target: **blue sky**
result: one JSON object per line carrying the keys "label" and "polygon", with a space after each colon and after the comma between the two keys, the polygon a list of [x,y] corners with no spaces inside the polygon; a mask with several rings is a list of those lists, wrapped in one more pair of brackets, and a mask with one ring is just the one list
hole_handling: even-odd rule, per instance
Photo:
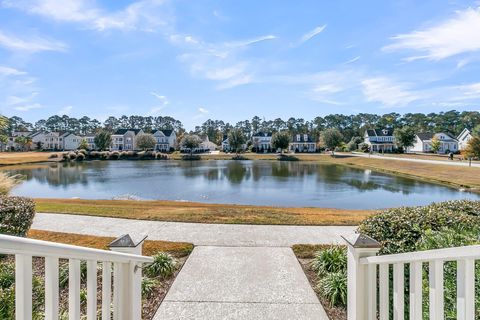
{"label": "blue sky", "polygon": [[181,120],[189,130],[209,118],[220,119],[233,123],[257,115],[268,119],[295,117],[307,119],[332,113],[436,112],[450,110],[480,110],[480,1],[377,1],[197,0],[142,0],[138,1],[62,0],[0,0],[0,112],[8,116],[19,115],[30,122],[59,113],[77,117],[85,115],[103,120],[109,115],[170,115]]}

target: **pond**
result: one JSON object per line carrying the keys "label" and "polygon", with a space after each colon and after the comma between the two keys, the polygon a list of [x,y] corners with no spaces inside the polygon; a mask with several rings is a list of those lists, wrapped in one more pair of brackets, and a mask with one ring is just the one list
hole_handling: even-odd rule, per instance
{"label": "pond", "polygon": [[291,207],[323,207],[353,209],[371,209],[428,204],[432,202],[459,199],[480,199],[480,195],[474,193],[464,192],[449,187],[363,169],[358,169],[340,165],[302,162],[250,161],[94,161],[78,163],[53,163],[31,166],[18,167],[10,172],[24,175],[27,179],[14,189],[13,194],[32,197],[100,199],[121,199],[130,198],[144,200],[169,200],[236,204],[267,205]]}

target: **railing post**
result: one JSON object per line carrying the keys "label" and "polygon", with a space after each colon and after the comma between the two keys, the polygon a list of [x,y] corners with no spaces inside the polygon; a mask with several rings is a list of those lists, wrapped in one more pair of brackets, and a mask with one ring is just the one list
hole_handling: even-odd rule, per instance
{"label": "railing post", "polygon": [[[368,290],[369,287],[372,288],[372,284],[368,284],[368,269],[367,265],[361,265],[359,261],[361,258],[376,255],[380,249],[380,245],[377,241],[365,235],[360,234],[356,234],[348,237],[342,237],[347,243],[348,248],[347,255],[347,260],[348,271],[347,275],[348,281],[347,306],[347,314],[348,320],[364,320],[369,318],[368,305],[370,301],[375,301],[376,297],[369,297],[368,292],[373,290]],[[372,318],[376,319],[376,315]],[[372,316],[370,309],[370,316]]]}
{"label": "railing post", "polygon": [[[119,305],[119,309],[118,311],[120,320],[127,319],[141,319],[142,311],[141,289],[142,273],[141,264],[137,264],[136,262],[131,262],[129,263],[123,263],[118,266],[118,273],[114,280],[114,292],[118,292],[119,297],[114,297]],[[144,241],[147,237],[145,236],[134,238],[127,234],[114,240],[108,247],[113,251],[141,255]],[[116,285],[120,285],[119,289]]]}

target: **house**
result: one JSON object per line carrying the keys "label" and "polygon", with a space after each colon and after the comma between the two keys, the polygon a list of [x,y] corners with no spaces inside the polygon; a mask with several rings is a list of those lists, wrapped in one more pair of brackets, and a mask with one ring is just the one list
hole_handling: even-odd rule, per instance
{"label": "house", "polygon": [[139,134],[144,134],[143,130],[139,129],[118,129],[111,135],[112,141],[112,145],[111,150],[133,150],[137,149],[136,138]]}
{"label": "house", "polygon": [[[14,131],[10,137],[8,137],[6,145],[4,146],[6,151],[17,151],[24,150],[24,147],[19,144],[15,141],[17,138],[22,136],[29,137],[32,133],[28,131]],[[28,147],[28,151],[29,150],[35,147],[32,142],[32,144]]]}
{"label": "house", "polygon": [[290,141],[289,146],[289,151],[294,152],[316,152],[316,144],[313,140],[310,135],[306,134],[297,134],[292,137],[291,143]]}
{"label": "house", "polygon": [[95,141],[95,135],[91,134],[87,134],[89,135],[82,136],[81,139],[82,140],[86,140],[88,146],[88,150],[95,150],[96,148]]}
{"label": "house", "polygon": [[[228,140],[228,136],[226,135],[223,136],[223,137],[221,149],[224,152],[234,152],[237,150],[233,150],[230,145]],[[241,151],[245,151],[247,149],[247,145],[246,144],[242,144],[241,148],[240,146]]]}
{"label": "house", "polygon": [[464,150],[467,146],[469,141],[472,137],[471,131],[469,129],[465,128],[460,134],[457,138],[458,144],[458,149],[460,150]]}
{"label": "house", "polygon": [[266,152],[271,151],[272,147],[271,142],[272,137],[272,133],[271,132],[267,133],[262,132],[258,132],[252,136],[252,143],[253,147],[256,152]]}
{"label": "house", "polygon": [[218,146],[214,143],[209,140],[208,136],[204,136],[206,137],[201,140],[203,140],[199,147],[201,153],[202,152],[209,152],[214,151],[218,149]]}
{"label": "house", "polygon": [[30,134],[30,137],[32,140],[33,147],[36,149],[43,149],[43,147],[45,140],[45,132],[39,131],[38,132],[34,132]]}
{"label": "house", "polygon": [[174,130],[156,130],[153,134],[156,140],[155,150],[159,151],[168,152],[174,150],[175,148],[177,136]]}
{"label": "house", "polygon": [[49,132],[44,134],[44,138],[43,149],[48,150],[59,150],[63,149],[63,140],[62,136],[66,133],[64,132]]}
{"label": "house", "polygon": [[65,150],[75,150],[79,148],[80,143],[82,139],[83,138],[79,136],[72,133],[65,133],[62,138],[63,140],[62,145],[62,149]]}
{"label": "house", "polygon": [[392,152],[395,148],[395,140],[393,134],[393,129],[369,129],[365,131],[364,139],[364,143],[367,144],[372,152]]}
{"label": "house", "polygon": [[407,149],[408,152],[432,152],[432,140],[437,138],[440,142],[440,147],[438,152],[441,153],[457,152],[459,149],[457,140],[446,133],[442,132],[438,133],[420,133],[416,134],[415,141],[413,146]]}

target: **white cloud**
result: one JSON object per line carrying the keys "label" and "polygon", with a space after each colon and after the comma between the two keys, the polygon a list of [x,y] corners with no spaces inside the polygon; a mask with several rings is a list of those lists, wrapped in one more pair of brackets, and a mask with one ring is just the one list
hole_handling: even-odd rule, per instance
{"label": "white cloud", "polygon": [[303,43],[311,39],[325,30],[326,26],[327,25],[322,25],[324,26],[319,26],[308,32],[301,37],[299,43]]}
{"label": "white cloud", "polygon": [[427,59],[437,61],[456,55],[480,50],[480,8],[470,8],[462,11],[458,11],[454,17],[422,30],[416,30],[406,34],[401,34],[392,38],[393,43],[384,47],[384,51],[411,50],[420,52],[420,55],[411,56],[404,59],[407,61],[412,61],[420,59]]}
{"label": "white cloud", "polygon": [[42,105],[38,103],[33,103],[35,104],[24,105],[20,105],[13,108],[14,109],[18,111],[23,112],[29,111],[33,109],[38,109],[43,107]]}
{"label": "white cloud", "polygon": [[70,106],[66,106],[59,110],[58,113],[60,115],[70,115],[73,109],[73,106],[69,105]]}
{"label": "white cloud", "polygon": [[84,27],[101,31],[109,29],[136,30],[152,31],[156,28],[165,25],[166,16],[162,16],[157,9],[166,1],[162,0],[144,0],[135,2],[122,9],[115,12],[108,12],[97,6],[93,0],[4,0],[2,3],[3,7],[20,9],[29,13],[42,16],[57,21],[66,22],[81,23]]}
{"label": "white cloud", "polygon": [[276,39],[275,35],[269,35],[261,36],[250,39],[217,43],[212,43],[206,42],[188,35],[173,34],[168,39],[175,45],[185,49],[186,53],[179,55],[178,59],[188,67],[193,76],[194,76],[218,82],[216,88],[222,90],[254,82],[256,70],[261,66],[261,63],[254,63],[249,59],[243,57],[243,52],[249,49],[250,46],[260,42]]}
{"label": "white cloud", "polygon": [[199,107],[198,109],[198,113],[199,112],[202,114],[208,114],[209,112],[208,110],[203,107]]}
{"label": "white cloud", "polygon": [[363,93],[367,101],[374,102],[380,102],[385,107],[399,107],[407,105],[412,102],[420,99],[420,96],[408,89],[407,85],[401,83],[397,83],[390,79],[383,77],[364,79],[361,83],[363,87]]}
{"label": "white cloud", "polygon": [[43,51],[58,51],[62,52],[67,50],[67,46],[63,43],[58,41],[37,37],[33,37],[28,39],[21,39],[12,35],[8,35],[0,31],[0,45],[5,47],[10,50],[31,52],[31,53]]}
{"label": "white cloud", "polygon": [[11,67],[0,66],[0,76],[17,76],[24,75],[27,73]]}
{"label": "white cloud", "polygon": [[345,63],[344,61],[344,64],[350,64],[355,62],[359,60],[360,58],[360,56],[358,56],[353,58],[349,60],[348,59]]}
{"label": "white cloud", "polygon": [[169,104],[169,102],[166,96],[162,95],[159,94],[153,91],[151,92],[150,93],[150,94],[157,98],[160,102],[162,106],[165,106]]}

